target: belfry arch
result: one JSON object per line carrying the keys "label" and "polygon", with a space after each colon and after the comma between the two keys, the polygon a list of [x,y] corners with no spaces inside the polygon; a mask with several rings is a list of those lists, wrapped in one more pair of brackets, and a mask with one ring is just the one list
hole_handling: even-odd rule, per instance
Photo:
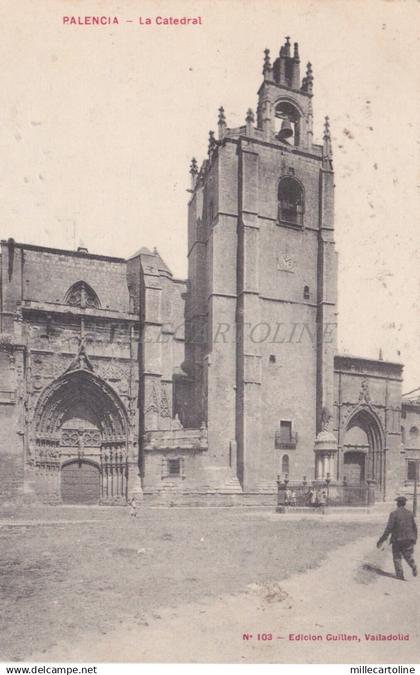
{"label": "belfry arch", "polygon": [[57,498],[68,503],[123,503],[127,500],[128,476],[129,425],[124,405],[114,390],[104,381],[91,371],[87,356],[85,361],[79,358],[79,367],[66,372],[54,381],[42,392],[33,417],[30,444],[30,456],[38,469],[51,479],[55,473],[57,481]]}

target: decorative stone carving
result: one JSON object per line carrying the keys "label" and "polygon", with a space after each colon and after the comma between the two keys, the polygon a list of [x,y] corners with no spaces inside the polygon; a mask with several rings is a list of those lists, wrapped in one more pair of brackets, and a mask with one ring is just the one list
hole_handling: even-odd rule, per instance
{"label": "decorative stone carving", "polygon": [[361,389],[359,395],[359,401],[369,403],[371,403],[371,399],[369,391],[369,384],[367,378],[363,378],[361,385]]}
{"label": "decorative stone carving", "polygon": [[161,417],[166,418],[171,418],[172,416],[170,412],[168,399],[164,385],[162,385],[161,388],[161,396],[160,411]]}
{"label": "decorative stone carving", "polygon": [[102,359],[95,364],[100,375],[104,379],[111,381],[118,381],[124,378],[126,375],[125,369],[114,359],[111,360],[103,363]]}
{"label": "decorative stone carving", "polygon": [[102,436],[99,430],[90,429],[86,430],[80,429],[64,429],[62,432],[60,445],[66,447],[100,447],[102,443]]}
{"label": "decorative stone carving", "polygon": [[324,431],[331,431],[330,427],[332,416],[328,408],[329,407],[323,407],[321,415],[321,430]]}
{"label": "decorative stone carving", "polygon": [[93,372],[93,367],[86,353],[85,345],[83,340],[81,340],[79,348],[78,353],[75,358],[65,372],[69,372],[79,370],[87,370]]}
{"label": "decorative stone carving", "polygon": [[159,401],[156,383],[154,382],[152,386],[152,390],[150,396],[149,402],[146,408],[145,413],[154,413],[159,414]]}
{"label": "decorative stone carving", "polygon": [[183,429],[183,427],[178,414],[176,414],[172,421],[171,426],[172,429],[177,430]]}
{"label": "decorative stone carving", "polygon": [[297,261],[295,257],[285,253],[277,255],[277,270],[291,273],[295,272],[297,265]]}

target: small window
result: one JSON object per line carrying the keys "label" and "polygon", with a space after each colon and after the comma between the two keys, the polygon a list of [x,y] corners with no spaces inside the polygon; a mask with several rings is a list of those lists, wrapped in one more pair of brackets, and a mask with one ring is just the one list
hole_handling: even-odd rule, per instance
{"label": "small window", "polygon": [[292,426],[290,421],[281,421],[280,424],[280,436],[281,442],[288,443],[291,441],[292,437]]}
{"label": "small window", "polygon": [[310,298],[310,293],[309,286],[304,286],[304,290],[303,295],[304,299],[309,300]]}
{"label": "small window", "polygon": [[299,181],[292,177],[288,176],[280,180],[278,191],[278,219],[281,221],[299,226],[303,224],[303,218],[304,202],[303,189]]}
{"label": "small window", "polygon": [[269,362],[272,363],[276,363],[276,356],[272,354],[271,354],[269,358]]}
{"label": "small window", "polygon": [[181,474],[181,462],[180,458],[176,458],[178,459],[169,459],[168,462],[168,475],[171,476],[177,476]]}
{"label": "small window", "polygon": [[289,456],[287,455],[283,455],[282,460],[282,474],[289,474]]}

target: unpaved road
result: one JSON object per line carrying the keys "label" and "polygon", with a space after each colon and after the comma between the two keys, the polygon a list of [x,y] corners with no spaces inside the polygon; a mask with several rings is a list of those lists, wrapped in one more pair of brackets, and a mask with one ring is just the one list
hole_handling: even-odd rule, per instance
{"label": "unpaved road", "polygon": [[[33,654],[30,660],[45,661],[193,662],[342,663],[415,663],[419,661],[420,649],[419,611],[420,603],[420,580],[406,573],[407,582],[401,582],[392,577],[393,568],[390,549],[378,556],[370,536],[341,547],[330,554],[320,567],[293,576],[281,582],[267,585],[251,584],[244,593],[216,598],[154,613],[144,626],[124,625],[112,633],[80,641],[76,644],[58,644],[46,652]],[[365,633],[410,635],[408,640],[370,641],[365,639]],[[322,639],[306,641],[289,640],[290,633],[320,635]],[[357,641],[327,640],[327,634],[356,635]],[[258,634],[272,634],[272,640],[258,640]],[[374,570],[378,562],[385,574]],[[244,640],[244,632],[253,636]]]}

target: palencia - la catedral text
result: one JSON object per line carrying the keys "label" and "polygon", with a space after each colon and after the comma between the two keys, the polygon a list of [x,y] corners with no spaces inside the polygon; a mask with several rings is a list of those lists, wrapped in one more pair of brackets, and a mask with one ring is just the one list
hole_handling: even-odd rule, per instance
{"label": "palencia - la catedral text", "polygon": [[[93,16],[62,16],[63,25],[95,26],[94,25],[102,26],[119,24],[124,23],[135,23],[135,21],[130,19],[122,19],[117,16],[107,16],[103,15]],[[173,26],[178,25],[182,26],[191,25],[202,25],[203,21],[201,16],[193,17],[182,16],[178,17],[170,16],[166,17],[162,16],[148,17],[139,16],[136,22],[142,26],[154,25],[161,26]]]}

